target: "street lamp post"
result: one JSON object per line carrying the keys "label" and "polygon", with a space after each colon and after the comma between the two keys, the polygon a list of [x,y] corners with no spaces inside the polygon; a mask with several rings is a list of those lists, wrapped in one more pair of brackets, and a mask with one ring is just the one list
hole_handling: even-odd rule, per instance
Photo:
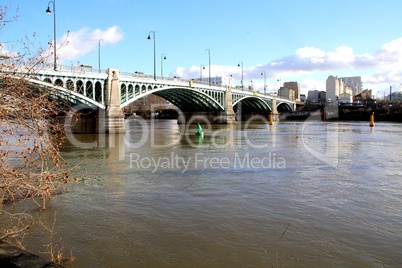
{"label": "street lamp post", "polygon": [[241,65],[242,71],[242,78],[241,82],[242,90],[244,90],[243,77],[244,72],[243,71],[243,61],[241,61],[238,65],[239,68]]}
{"label": "street lamp post", "polygon": [[45,13],[50,14],[52,13],[50,9],[50,3],[54,4],[53,5],[54,24],[54,68],[55,72],[57,69],[57,65],[56,58],[57,58],[56,53],[56,15],[55,4],[55,0],[48,2],[48,6]]}
{"label": "street lamp post", "polygon": [[202,70],[206,68],[204,67],[206,66],[200,65],[200,78],[201,82],[203,82],[202,75]]}
{"label": "street lamp post", "polygon": [[161,77],[163,77],[163,60],[166,60],[167,59],[165,54],[162,54],[161,57]]}
{"label": "street lamp post", "polygon": [[151,40],[151,33],[153,34],[154,48],[154,80],[156,80],[156,48],[155,35],[155,31],[150,31],[148,36],[147,39],[150,40]]}
{"label": "street lamp post", "polygon": [[205,51],[208,51],[209,61],[209,87],[211,84],[211,68],[210,53],[210,49],[206,49]]}
{"label": "street lamp post", "polygon": [[100,46],[102,40],[103,42],[103,39],[102,39],[101,38],[98,42],[98,64],[99,72],[102,72],[100,71],[101,65],[101,54],[100,50],[101,44]]}
{"label": "street lamp post", "polygon": [[266,95],[266,72],[264,71],[260,74],[264,76],[264,95]]}

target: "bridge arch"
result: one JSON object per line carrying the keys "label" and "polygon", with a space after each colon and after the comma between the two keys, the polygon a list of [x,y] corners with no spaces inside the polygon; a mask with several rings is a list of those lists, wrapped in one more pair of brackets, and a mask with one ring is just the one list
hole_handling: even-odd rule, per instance
{"label": "bridge arch", "polygon": [[76,83],[75,91],[81,94],[86,95],[84,94],[85,92],[84,84],[82,80],[77,80]]}
{"label": "bridge arch", "polygon": [[73,80],[69,79],[68,79],[66,83],[67,90],[68,89],[74,91],[75,91],[74,83]]}
{"label": "bridge arch", "polygon": [[93,83],[91,81],[87,81],[86,84],[86,94],[84,95],[88,96],[88,97],[93,99]]}
{"label": "bridge arch", "polygon": [[290,104],[286,102],[280,102],[277,104],[277,108],[278,112],[293,111],[292,106],[288,105]]}
{"label": "bridge arch", "polygon": [[94,97],[95,101],[102,103],[104,103],[104,99],[102,86],[101,82],[97,81],[95,84],[95,95]]}
{"label": "bridge arch", "polygon": [[127,88],[125,83],[122,83],[120,86],[120,95],[121,101],[125,101],[127,98]]}
{"label": "bridge arch", "polygon": [[133,102],[139,99],[148,95],[153,94],[163,98],[168,101],[174,105],[179,109],[184,112],[192,112],[196,111],[200,112],[219,111],[225,111],[224,107],[217,101],[213,99],[210,95],[203,92],[199,90],[189,87],[156,87],[148,86],[149,90],[147,91],[145,85],[142,85],[141,93],[126,101],[122,103],[120,107],[123,108],[127,106]]}
{"label": "bridge arch", "polygon": [[59,86],[63,87],[64,85],[64,83],[62,79],[58,78],[59,79],[56,79],[54,84],[57,86]]}
{"label": "bridge arch", "polygon": [[266,113],[272,111],[272,109],[268,104],[266,101],[259,97],[255,96],[247,96],[240,99],[238,99],[233,103],[233,107],[235,111],[239,109],[243,112],[250,113]]}
{"label": "bridge arch", "polygon": [[133,85],[131,84],[129,84],[128,89],[128,93],[127,94],[128,98],[132,98],[133,96]]}

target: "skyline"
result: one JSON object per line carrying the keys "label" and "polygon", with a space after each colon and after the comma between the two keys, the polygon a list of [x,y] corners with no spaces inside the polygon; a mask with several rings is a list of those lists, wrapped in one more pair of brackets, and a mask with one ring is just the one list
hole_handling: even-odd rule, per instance
{"label": "skyline", "polygon": [[[316,0],[298,1],[289,0],[276,3],[261,0],[239,1],[235,2],[227,0],[214,1],[208,0],[196,3],[180,0],[165,2],[136,0],[91,0],[83,2],[71,1],[67,3],[55,0],[56,16],[57,44],[68,43],[58,50],[58,64],[84,64],[97,68],[100,54],[101,68],[114,68],[127,72],[139,71],[149,75],[154,74],[154,41],[156,45],[156,76],[177,76],[187,79],[200,77],[201,66],[205,66],[202,77],[208,77],[209,52],[211,61],[211,76],[234,76],[235,85],[241,85],[242,68],[238,67],[239,62],[243,65],[244,86],[253,85],[255,90],[263,92],[264,82],[262,72],[266,72],[267,92],[275,92],[284,81],[298,81],[303,95],[310,90],[325,90],[325,82],[329,75],[341,77],[352,76],[362,76],[363,89],[372,89],[375,97],[389,94],[389,87],[393,86],[393,91],[401,91],[402,61],[402,33],[397,27],[402,24],[402,17],[398,13],[402,8],[402,2],[397,0],[375,1],[354,0],[352,4],[345,0],[324,2]],[[17,5],[19,18],[3,27],[0,33],[0,54],[15,53],[22,50],[17,41],[26,37],[33,44],[33,48],[43,47],[49,49],[48,43],[53,41],[53,17],[46,14],[49,1],[31,2],[20,0],[11,0],[1,6],[9,8],[9,17],[16,13]],[[155,41],[146,39],[151,32],[155,32]],[[160,66],[163,60],[163,71]]]}

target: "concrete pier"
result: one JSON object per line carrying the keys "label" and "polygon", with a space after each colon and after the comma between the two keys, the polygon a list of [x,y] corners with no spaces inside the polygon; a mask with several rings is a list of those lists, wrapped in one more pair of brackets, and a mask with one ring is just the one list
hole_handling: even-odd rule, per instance
{"label": "concrete pier", "polygon": [[119,71],[116,69],[108,69],[108,76],[105,91],[105,95],[106,111],[103,116],[100,112],[99,120],[98,125],[99,123],[99,133],[124,133],[124,116],[121,108],[120,107],[120,84]]}

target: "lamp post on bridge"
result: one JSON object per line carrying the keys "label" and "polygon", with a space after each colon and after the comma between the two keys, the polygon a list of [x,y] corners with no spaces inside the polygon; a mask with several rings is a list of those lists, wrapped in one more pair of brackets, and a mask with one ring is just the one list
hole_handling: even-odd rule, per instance
{"label": "lamp post on bridge", "polygon": [[210,49],[206,49],[205,51],[208,51],[209,61],[209,87],[211,84],[211,68],[210,53]]}
{"label": "lamp post on bridge", "polygon": [[103,39],[102,39],[101,38],[98,42],[98,62],[99,74],[101,71],[100,72],[101,64],[101,54],[100,50],[101,44],[100,46],[102,40],[103,42]]}
{"label": "lamp post on bridge", "polygon": [[238,65],[239,68],[241,65],[242,71],[242,78],[241,82],[242,90],[244,91],[243,76],[244,72],[243,71],[243,61],[240,61],[240,63]]}
{"label": "lamp post on bridge", "polygon": [[264,76],[264,95],[266,95],[266,72],[264,71],[260,74]]}
{"label": "lamp post on bridge", "polygon": [[150,40],[151,40],[151,32],[153,35],[153,39],[154,43],[153,41],[154,47],[154,79],[156,82],[156,48],[155,35],[155,31],[150,31],[148,36],[147,39]]}
{"label": "lamp post on bridge", "polygon": [[57,59],[56,52],[56,15],[55,4],[55,0],[48,2],[48,6],[45,13],[50,14],[53,12],[50,9],[50,3],[54,4],[53,5],[54,23],[54,69],[56,72],[57,68],[57,62],[56,57]]}
{"label": "lamp post on bridge", "polygon": [[202,83],[203,81],[202,76],[203,78],[202,73],[204,68],[205,70],[205,66],[204,65],[200,65],[200,79]]}
{"label": "lamp post on bridge", "polygon": [[162,54],[161,57],[161,76],[163,79],[163,60],[166,60],[167,58],[165,54]]}

